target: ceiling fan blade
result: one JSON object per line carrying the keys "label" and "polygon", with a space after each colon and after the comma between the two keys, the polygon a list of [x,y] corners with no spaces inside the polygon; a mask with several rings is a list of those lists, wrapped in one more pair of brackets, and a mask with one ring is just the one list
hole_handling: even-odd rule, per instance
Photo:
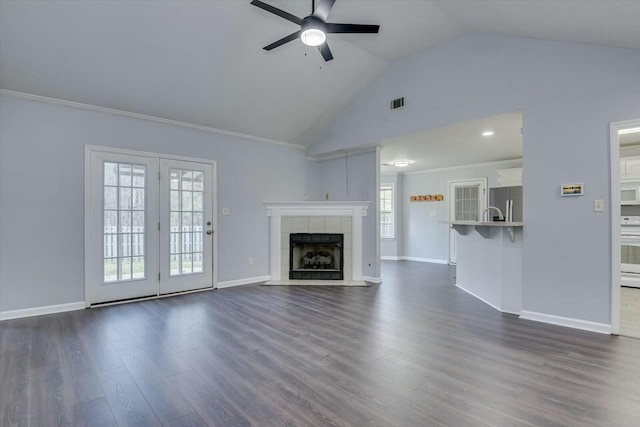
{"label": "ceiling fan blade", "polygon": [[251,0],[251,4],[269,12],[290,21],[299,25],[303,24],[302,23],[302,19],[298,17],[280,9],[265,3],[259,0]]}
{"label": "ceiling fan blade", "polygon": [[302,31],[297,31],[269,45],[264,47],[263,49],[268,51],[287,43],[296,39],[300,37],[300,32]]}
{"label": "ceiling fan blade", "polygon": [[333,56],[329,47],[327,43],[326,42],[318,46],[318,48],[323,57],[327,62],[332,60]]}
{"label": "ceiling fan blade", "polygon": [[328,23],[325,24],[325,29],[327,33],[378,33],[380,27],[379,25],[357,24]]}
{"label": "ceiling fan blade", "polygon": [[315,17],[319,18],[325,22],[336,0],[320,0],[313,14]]}

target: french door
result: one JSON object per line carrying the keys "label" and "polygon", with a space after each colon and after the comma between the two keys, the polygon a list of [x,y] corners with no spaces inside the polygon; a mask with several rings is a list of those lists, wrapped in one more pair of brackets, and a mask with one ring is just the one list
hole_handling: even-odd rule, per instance
{"label": "french door", "polygon": [[209,187],[212,180],[213,168],[210,164],[164,159],[160,159],[160,204],[161,208],[160,227],[160,293],[162,294],[208,287],[212,286],[212,267],[211,258],[213,242],[212,214],[213,208],[213,193]]}
{"label": "french door", "polygon": [[92,304],[161,295],[176,292],[213,287],[214,205],[214,176],[212,163],[162,158],[148,153],[131,153],[87,146],[86,165],[85,230],[85,299],[88,306]]}

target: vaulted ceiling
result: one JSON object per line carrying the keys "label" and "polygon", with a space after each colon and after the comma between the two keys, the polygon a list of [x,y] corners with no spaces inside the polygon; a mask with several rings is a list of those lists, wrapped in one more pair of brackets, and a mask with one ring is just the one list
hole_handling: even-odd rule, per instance
{"label": "vaulted ceiling", "polygon": [[[0,0],[0,88],[182,121],[307,146],[322,128],[365,87],[384,71],[389,63],[464,33],[489,33],[591,43],[640,49],[640,1],[486,0],[439,1],[417,0],[338,0],[329,17],[330,22],[370,23],[382,25],[379,35],[354,35],[330,34],[328,40],[335,58],[326,64],[316,50],[296,41],[267,53],[262,47],[296,30],[295,25],[250,5],[249,0],[175,1],[104,0],[100,1],[28,1]],[[310,14],[311,0],[263,0],[268,3],[302,17]]]}

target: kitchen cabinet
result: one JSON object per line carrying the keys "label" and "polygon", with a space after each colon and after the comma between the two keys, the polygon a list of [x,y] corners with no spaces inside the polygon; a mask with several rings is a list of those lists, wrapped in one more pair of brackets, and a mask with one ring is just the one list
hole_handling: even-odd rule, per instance
{"label": "kitchen cabinet", "polygon": [[[501,169],[497,170],[497,187],[507,187],[522,186],[522,167],[517,168]],[[638,171],[640,174],[640,169]]]}
{"label": "kitchen cabinet", "polygon": [[631,180],[640,181],[640,158],[626,158],[621,161],[620,170],[621,176],[621,180],[625,180],[627,181]]}

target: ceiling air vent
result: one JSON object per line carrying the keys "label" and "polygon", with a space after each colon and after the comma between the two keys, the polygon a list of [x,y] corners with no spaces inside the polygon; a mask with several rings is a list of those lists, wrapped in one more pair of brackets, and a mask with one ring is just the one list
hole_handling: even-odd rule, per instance
{"label": "ceiling air vent", "polygon": [[404,105],[404,101],[405,101],[404,97],[403,97],[392,100],[390,103],[390,108],[391,110],[403,107]]}

